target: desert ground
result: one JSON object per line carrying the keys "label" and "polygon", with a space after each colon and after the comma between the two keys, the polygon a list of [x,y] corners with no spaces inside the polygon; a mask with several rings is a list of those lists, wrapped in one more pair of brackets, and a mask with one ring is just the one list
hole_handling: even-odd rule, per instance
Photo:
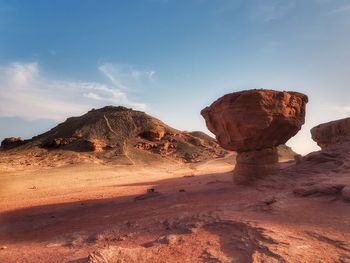
{"label": "desert ground", "polygon": [[350,262],[350,204],[338,190],[350,184],[349,175],[350,167],[337,156],[320,152],[307,157],[299,165],[292,161],[280,163],[281,171],[279,175],[268,177],[257,185],[239,186],[232,183],[233,156],[194,164],[171,164],[167,162],[155,166],[84,164],[74,164],[43,168],[24,168],[20,171],[2,168],[0,179],[1,190],[0,262]]}
{"label": "desert ground", "polygon": [[[222,115],[215,111],[208,114],[208,126],[218,133],[218,141],[201,132],[185,132],[174,129],[147,114],[122,107],[106,107],[91,111],[79,117],[70,118],[47,132],[26,141],[13,136],[2,141],[0,155],[0,262],[12,263],[25,262],[87,262],[91,263],[116,262],[138,263],[143,262],[267,262],[332,262],[345,263],[350,261],[350,119],[340,120],[315,127],[311,132],[314,139],[323,149],[301,157],[284,145],[275,145],[284,142],[299,129],[303,121],[306,96],[296,105],[292,94],[278,97],[284,104],[290,99],[292,108],[283,105],[284,115],[276,115],[273,110],[260,109],[261,105],[271,105],[274,110],[276,103],[268,97],[276,91],[248,91],[248,100],[251,92],[267,94],[258,105],[256,121],[242,122],[231,118],[234,114]],[[237,151],[224,150],[221,146],[229,141]],[[274,119],[285,129],[270,129]],[[234,180],[238,174],[248,180],[238,182]],[[269,124],[260,117],[267,112]],[[298,113],[300,117],[295,119],[293,113]],[[261,133],[261,127],[267,128]]]}

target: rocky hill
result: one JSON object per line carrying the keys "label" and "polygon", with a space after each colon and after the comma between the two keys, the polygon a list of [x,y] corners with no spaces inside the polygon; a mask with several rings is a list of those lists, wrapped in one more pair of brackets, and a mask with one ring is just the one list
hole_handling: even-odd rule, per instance
{"label": "rocky hill", "polygon": [[17,137],[4,139],[1,145],[3,155],[13,156],[19,153],[27,154],[27,159],[21,161],[32,166],[32,157],[37,157],[34,159],[44,161],[45,157],[50,158],[52,163],[56,160],[62,161],[66,158],[70,162],[79,162],[83,159],[106,162],[117,161],[117,163],[127,164],[156,161],[163,159],[185,163],[193,163],[226,156],[229,152],[222,149],[213,138],[201,132],[188,132],[180,131],[170,127],[159,120],[144,113],[123,107],[106,106],[100,109],[93,109],[80,117],[72,117],[45,133],[24,141]]}

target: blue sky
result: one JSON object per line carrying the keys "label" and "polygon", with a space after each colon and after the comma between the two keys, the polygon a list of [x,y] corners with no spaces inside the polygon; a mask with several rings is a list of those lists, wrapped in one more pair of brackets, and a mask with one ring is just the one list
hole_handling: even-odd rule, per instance
{"label": "blue sky", "polygon": [[301,91],[309,95],[306,123],[301,132],[288,143],[298,152],[306,153],[317,148],[310,138],[309,129],[319,123],[350,116],[350,33],[350,1],[340,0],[145,0],[91,1],[87,0],[33,1],[0,0],[0,139],[9,136],[19,136],[29,138],[49,128],[68,117],[82,114],[91,108],[107,105],[124,105],[143,110],[178,129],[207,131],[200,110],[225,93],[252,88],[266,88]]}

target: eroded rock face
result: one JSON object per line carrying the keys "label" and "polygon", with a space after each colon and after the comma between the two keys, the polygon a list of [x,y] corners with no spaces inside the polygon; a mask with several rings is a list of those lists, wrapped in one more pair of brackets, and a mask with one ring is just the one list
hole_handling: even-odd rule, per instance
{"label": "eroded rock face", "polygon": [[217,100],[211,105],[200,112],[205,119],[208,129],[215,134],[218,141],[221,146],[226,149],[238,152],[236,168],[234,173],[236,181],[252,180],[248,177],[257,177],[261,175],[272,173],[275,169],[274,164],[278,161],[277,146],[285,143],[299,131],[305,120],[305,108],[308,98],[306,95],[296,92],[283,92],[271,90],[246,90],[225,95]]}
{"label": "eroded rock face", "polygon": [[91,151],[97,152],[101,152],[105,150],[110,148],[111,147],[104,142],[105,141],[97,140],[87,140],[86,142],[85,140],[86,146],[86,148]]}
{"label": "eroded rock face", "polygon": [[305,106],[308,101],[307,95],[295,92],[282,92],[271,90],[246,90],[225,95],[214,102],[211,106],[207,107],[200,112],[205,119],[208,129],[215,134],[220,145],[226,149],[241,152],[261,149],[270,147],[274,147],[285,143],[298,132],[304,123],[305,115]]}
{"label": "eroded rock face", "polygon": [[21,137],[8,137],[10,138],[5,138],[1,143],[1,148],[4,149],[10,149],[18,146],[22,144],[23,144],[23,139],[22,141]]}
{"label": "eroded rock face", "polygon": [[241,184],[248,184],[256,179],[254,178],[259,178],[268,175],[276,173],[278,171],[278,167],[275,165],[278,161],[278,153],[277,148],[267,148],[255,151],[239,152],[237,153],[235,170],[234,171],[234,182]]}
{"label": "eroded rock face", "polygon": [[68,145],[76,141],[78,139],[76,138],[70,137],[72,138],[56,138],[43,142],[42,147],[47,148],[58,148],[63,146]]}
{"label": "eroded rock face", "polygon": [[344,118],[346,119],[342,119],[333,121],[327,123],[321,124],[311,129],[312,139],[323,149],[325,149],[332,145],[339,143],[345,142],[346,141],[350,141],[350,118]]}
{"label": "eroded rock face", "polygon": [[165,134],[165,130],[161,128],[157,128],[159,129],[153,129],[145,131],[139,134],[139,138],[140,137],[147,140],[152,141],[159,141],[163,138]]}

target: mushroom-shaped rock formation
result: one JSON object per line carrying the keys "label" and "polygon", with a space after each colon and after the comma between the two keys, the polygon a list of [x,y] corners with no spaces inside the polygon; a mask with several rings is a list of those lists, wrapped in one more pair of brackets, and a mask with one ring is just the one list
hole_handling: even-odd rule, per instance
{"label": "mushroom-shaped rock formation", "polygon": [[338,120],[337,120],[326,123],[321,124],[311,129],[312,138],[323,150],[334,144],[341,143],[346,141],[350,141],[350,118],[346,118]]}
{"label": "mushroom-shaped rock formation", "polygon": [[217,140],[222,147],[229,150],[237,151],[237,161],[234,173],[234,181],[238,183],[248,183],[261,176],[276,172],[276,164],[278,161],[277,146],[285,143],[298,132],[304,123],[305,115],[305,106],[309,99],[306,95],[296,92],[283,92],[271,90],[246,90],[244,91],[236,92],[225,95],[201,111],[203,117],[209,130],[216,135]]}

